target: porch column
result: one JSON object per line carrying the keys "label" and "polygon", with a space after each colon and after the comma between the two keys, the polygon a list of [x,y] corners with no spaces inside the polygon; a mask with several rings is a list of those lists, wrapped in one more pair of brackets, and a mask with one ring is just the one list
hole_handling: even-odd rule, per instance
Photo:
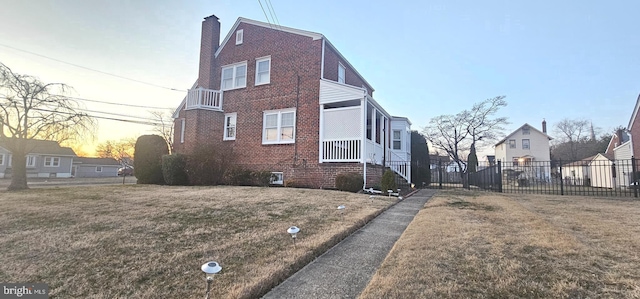
{"label": "porch column", "polygon": [[323,163],[324,147],[324,104],[320,104],[319,111],[319,159],[319,163]]}

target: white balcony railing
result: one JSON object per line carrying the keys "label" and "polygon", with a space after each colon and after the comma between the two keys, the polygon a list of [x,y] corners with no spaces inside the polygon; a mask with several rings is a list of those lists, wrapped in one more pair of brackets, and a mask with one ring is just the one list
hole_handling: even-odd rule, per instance
{"label": "white balcony railing", "polygon": [[322,145],[323,149],[322,154],[322,162],[361,162],[361,140],[357,139],[350,139],[348,140],[326,140],[322,141]]}
{"label": "white balcony railing", "polygon": [[222,105],[223,95],[222,91],[217,90],[213,90],[201,88],[197,88],[193,89],[189,89],[187,94],[186,101],[186,110],[193,109],[204,109],[222,111]]}

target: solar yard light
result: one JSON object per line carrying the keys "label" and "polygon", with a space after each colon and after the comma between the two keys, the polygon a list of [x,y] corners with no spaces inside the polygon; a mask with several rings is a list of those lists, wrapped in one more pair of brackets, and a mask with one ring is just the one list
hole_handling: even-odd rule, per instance
{"label": "solar yard light", "polygon": [[201,266],[201,270],[206,274],[207,286],[206,295],[206,299],[207,299],[211,298],[209,296],[211,284],[212,283],[214,279],[214,275],[218,273],[222,270],[222,268],[218,263],[214,261],[211,261],[206,263]]}
{"label": "solar yard light", "polygon": [[347,208],[343,205],[341,205],[336,208],[340,211],[342,218],[343,221],[344,219],[344,210]]}
{"label": "solar yard light", "polygon": [[287,231],[287,233],[291,234],[294,245],[295,247],[295,241],[297,237],[297,233],[301,230],[299,228],[295,226],[291,226]]}
{"label": "solar yard light", "polygon": [[388,191],[387,189],[388,196],[391,197],[391,195],[393,192],[392,188],[391,190],[390,188]]}

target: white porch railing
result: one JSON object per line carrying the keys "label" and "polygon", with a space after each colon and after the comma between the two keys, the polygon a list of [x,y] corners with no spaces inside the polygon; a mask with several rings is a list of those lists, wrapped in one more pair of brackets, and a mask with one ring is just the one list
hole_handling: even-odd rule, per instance
{"label": "white porch railing", "polygon": [[350,139],[348,140],[324,140],[322,143],[323,150],[322,153],[322,162],[361,162],[361,140],[357,139]]}
{"label": "white porch railing", "polygon": [[187,94],[186,101],[186,110],[193,109],[204,109],[222,111],[222,104],[223,96],[222,91],[217,90],[213,90],[201,88],[194,89],[189,89]]}

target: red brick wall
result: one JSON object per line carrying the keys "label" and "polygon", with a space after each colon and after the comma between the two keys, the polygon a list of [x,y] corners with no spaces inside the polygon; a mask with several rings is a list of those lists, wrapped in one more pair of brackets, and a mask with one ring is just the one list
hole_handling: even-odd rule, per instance
{"label": "red brick wall", "polygon": [[345,68],[345,84],[352,85],[358,87],[366,86],[369,91],[369,95],[373,96],[373,88],[369,85],[365,83],[363,79],[358,76],[356,72],[352,69],[349,66],[345,61],[340,59],[340,57],[336,51],[326,42],[325,47],[324,74],[324,78],[330,80],[337,82],[338,76],[338,65],[340,61]]}
{"label": "red brick wall", "polygon": [[631,138],[632,146],[632,156],[636,158],[640,158],[640,121],[638,116],[638,114],[634,120],[633,119],[632,125],[630,129]]}

